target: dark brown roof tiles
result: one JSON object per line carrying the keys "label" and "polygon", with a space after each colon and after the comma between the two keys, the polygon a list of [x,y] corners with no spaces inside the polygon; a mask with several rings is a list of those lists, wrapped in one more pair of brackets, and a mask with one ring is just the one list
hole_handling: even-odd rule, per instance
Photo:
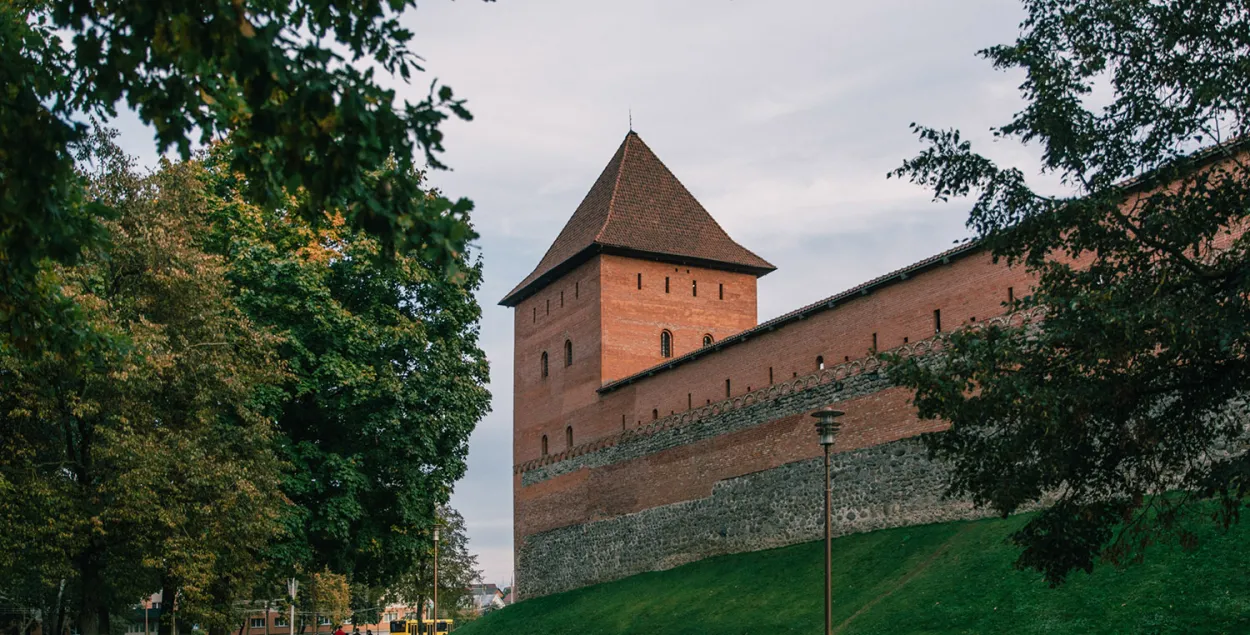
{"label": "dark brown roof tiles", "polygon": [[655,155],[636,133],[631,130],[536,268],[499,303],[508,306],[514,306],[592,254],[604,251],[635,254],[666,261],[681,262],[763,275],[776,269],[772,265],[734,241]]}

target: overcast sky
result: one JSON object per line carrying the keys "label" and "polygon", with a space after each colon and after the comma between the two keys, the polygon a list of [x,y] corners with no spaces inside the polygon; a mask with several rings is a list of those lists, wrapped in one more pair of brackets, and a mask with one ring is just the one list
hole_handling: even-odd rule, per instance
{"label": "overcast sky", "polygon": [[[965,235],[966,200],[937,205],[921,188],[884,176],[921,148],[908,129],[909,122],[960,128],[991,157],[1025,167],[1036,165],[1034,153],[1013,144],[993,143],[988,131],[1019,109],[1019,75],[994,71],[975,51],[1014,39],[1022,13],[1018,3],[1004,0],[542,0],[460,1],[426,0],[404,19],[416,34],[413,48],[427,60],[428,76],[398,90],[416,102],[435,76],[467,100],[475,121],[446,125],[446,162],[454,171],[434,174],[431,181],[449,195],[473,198],[484,264],[482,344],[491,362],[493,410],[472,435],[468,474],[456,489],[452,502],[466,517],[472,550],[478,553],[487,581],[506,584],[512,577],[511,426],[512,312],[496,303],[535,266],[626,134],[630,110],[637,132],[733,238],[779,268],[759,282],[761,321],[946,249]],[[150,138],[135,132],[122,145],[142,157],[152,157]]]}

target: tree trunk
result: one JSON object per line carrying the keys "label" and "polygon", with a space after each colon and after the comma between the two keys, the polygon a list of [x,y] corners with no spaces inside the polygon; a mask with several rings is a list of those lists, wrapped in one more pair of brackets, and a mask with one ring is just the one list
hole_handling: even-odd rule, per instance
{"label": "tree trunk", "polygon": [[94,537],[77,560],[81,583],[78,622],[80,635],[109,635],[109,617],[107,604],[104,597],[105,582],[103,578],[103,555],[104,547],[100,539]]}
{"label": "tree trunk", "polygon": [[174,584],[171,578],[162,576],[161,601],[161,609],[158,621],[157,635],[172,635],[173,631],[172,613],[173,601],[176,592]]}

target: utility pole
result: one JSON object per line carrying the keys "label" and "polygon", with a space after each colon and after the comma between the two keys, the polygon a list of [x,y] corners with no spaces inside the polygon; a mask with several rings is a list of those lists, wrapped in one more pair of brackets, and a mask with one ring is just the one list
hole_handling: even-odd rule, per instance
{"label": "utility pole", "polygon": [[289,620],[290,635],[295,635],[295,602],[298,586],[298,581],[294,578],[289,578],[287,587],[290,599],[290,622]]}
{"label": "utility pole", "polygon": [[432,629],[431,633],[437,633],[438,584],[438,555],[439,529],[436,524],[434,531],[434,546],[433,569],[433,605],[432,609],[433,619]]}

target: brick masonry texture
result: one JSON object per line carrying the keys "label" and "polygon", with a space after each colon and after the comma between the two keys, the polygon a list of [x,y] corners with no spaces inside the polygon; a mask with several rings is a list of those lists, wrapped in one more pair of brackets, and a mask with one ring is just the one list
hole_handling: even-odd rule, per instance
{"label": "brick masonry texture", "polygon": [[[891,386],[882,371],[873,371],[849,377],[840,381],[833,379],[837,372],[831,369],[824,376],[824,384],[820,375],[805,377],[802,381],[778,390],[781,395],[771,400],[766,400],[766,394],[757,396],[760,400],[735,410],[730,404],[719,404],[714,408],[718,413],[685,425],[670,426],[681,421],[681,416],[668,418],[654,427],[654,432],[625,435],[619,443],[534,469],[522,472],[522,485],[527,486],[581,469],[602,467],[642,457],[795,415],[809,413],[822,406],[874,393]],[[798,384],[813,383],[813,388],[804,389]]]}
{"label": "brick masonry texture", "polygon": [[[517,555],[517,585],[529,598],[616,579],[643,572],[665,569],[712,556],[778,547],[823,537],[823,466],[820,458],[799,461],[715,483],[710,496],[651,508],[624,516],[560,528],[528,536]],[[833,516],[835,536],[890,527],[971,518],[982,515],[969,502],[942,498],[948,475],[942,467],[929,460],[920,441],[909,439],[832,455]]]}

